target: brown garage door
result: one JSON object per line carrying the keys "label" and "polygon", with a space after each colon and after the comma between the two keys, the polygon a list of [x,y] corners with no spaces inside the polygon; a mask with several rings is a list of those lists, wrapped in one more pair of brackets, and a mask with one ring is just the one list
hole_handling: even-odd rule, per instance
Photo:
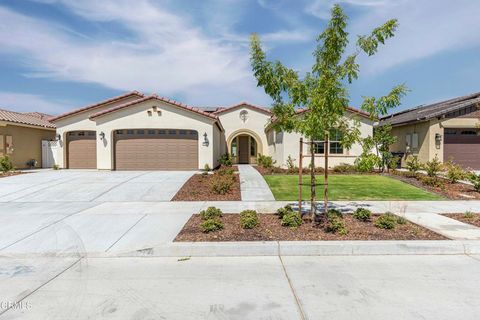
{"label": "brown garage door", "polygon": [[480,137],[475,129],[445,129],[444,134],[445,138],[444,147],[444,160],[447,161],[451,160],[465,168],[480,169]]}
{"label": "brown garage door", "polygon": [[115,130],[115,170],[198,170],[198,131],[188,130],[156,129],[125,129],[125,130]]}
{"label": "brown garage door", "polygon": [[67,133],[67,154],[68,168],[77,169],[94,169],[97,167],[96,158],[96,131],[74,131]]}

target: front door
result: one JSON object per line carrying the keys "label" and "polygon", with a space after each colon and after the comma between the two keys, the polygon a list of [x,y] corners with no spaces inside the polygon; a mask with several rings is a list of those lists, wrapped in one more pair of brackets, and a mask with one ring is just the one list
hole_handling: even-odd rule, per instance
{"label": "front door", "polygon": [[241,164],[248,164],[249,162],[249,137],[247,136],[240,136],[238,137],[239,143],[239,161],[237,161]]}

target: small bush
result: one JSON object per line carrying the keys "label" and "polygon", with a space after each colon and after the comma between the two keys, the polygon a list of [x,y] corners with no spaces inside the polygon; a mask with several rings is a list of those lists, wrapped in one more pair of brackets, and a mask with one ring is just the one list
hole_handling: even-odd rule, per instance
{"label": "small bush", "polygon": [[259,154],[258,153],[257,162],[258,164],[263,167],[268,169],[273,167],[275,163],[276,163],[271,156],[267,156]]}
{"label": "small bush", "polygon": [[215,219],[208,219],[203,222],[202,221],[201,228],[204,233],[214,232],[215,231],[222,230],[224,227],[224,223],[217,218],[213,218]]}
{"label": "small bush", "polygon": [[474,217],[474,213],[470,211],[466,211],[464,214],[464,218],[469,219],[475,218]]}
{"label": "small bush", "polygon": [[337,173],[352,173],[356,172],[356,168],[354,165],[343,163],[341,163],[333,168],[333,171]]}
{"label": "small bush", "polygon": [[363,154],[358,157],[355,161],[355,165],[357,170],[361,172],[371,172],[376,168],[374,167],[378,167],[381,162],[381,159],[376,155],[372,153],[368,153],[370,154]]}
{"label": "small bush", "polygon": [[9,156],[4,156],[0,158],[0,171],[4,173],[14,170],[14,167],[12,162]]}
{"label": "small bush", "polygon": [[328,211],[328,221],[325,227],[325,231],[333,233],[339,233],[340,235],[344,235],[348,234],[348,231],[346,227],[344,222],[342,213],[337,210],[333,209]]}
{"label": "small bush", "polygon": [[466,175],[464,171],[460,166],[455,164],[449,161],[446,165],[447,172],[446,177],[449,181],[451,183],[455,183],[462,179],[463,179],[467,176]]}
{"label": "small bush", "polygon": [[371,218],[371,214],[372,214],[370,210],[363,208],[357,208],[353,214],[353,217],[358,220],[363,221],[369,221]]}
{"label": "small bush", "polygon": [[204,167],[204,169],[203,169],[205,173],[208,173],[211,169],[209,165],[207,164],[205,164]]}
{"label": "small bush", "polygon": [[234,170],[233,168],[223,167],[224,168],[220,168],[216,173],[219,175],[226,175],[230,176],[234,174]]}
{"label": "small bush", "polygon": [[292,228],[296,228],[300,226],[302,223],[302,219],[299,213],[297,212],[295,212],[291,211],[293,212],[288,212],[283,215],[281,224],[284,226]]}
{"label": "small bush", "polygon": [[406,218],[402,217],[398,216],[400,217],[397,217],[397,224],[402,225],[403,225],[407,224],[408,220]]}
{"label": "small bush", "polygon": [[217,175],[214,175],[211,181],[211,189],[214,193],[223,195],[231,191],[232,188],[235,182],[235,177],[232,175],[221,175],[215,174]]}
{"label": "small bush", "polygon": [[53,166],[53,170],[59,170],[60,168],[58,164],[54,164]]}
{"label": "small bush", "polygon": [[298,172],[298,167],[296,167],[295,163],[295,159],[294,159],[289,155],[287,158],[286,162],[287,170],[290,173]]}
{"label": "small bush", "polygon": [[200,216],[202,220],[205,220],[218,218],[222,217],[223,214],[221,210],[215,207],[209,207],[205,210],[203,210],[200,212]]}
{"label": "small bush", "polygon": [[218,160],[218,161],[221,165],[229,167],[232,166],[232,158],[230,154],[228,153],[224,153]]}
{"label": "small bush", "polygon": [[401,159],[401,158],[397,156],[392,156],[394,157],[390,157],[387,161],[387,168],[390,170],[396,170],[398,168],[398,164]]}
{"label": "small bush", "polygon": [[259,223],[257,213],[255,210],[245,210],[240,213],[240,223],[242,228],[245,229],[252,229],[258,225]]}
{"label": "small bush", "polygon": [[406,160],[406,163],[408,171],[412,174],[416,175],[416,174],[420,169],[421,171],[422,166],[417,156],[408,156]]}
{"label": "small bush", "polygon": [[423,185],[434,187],[443,188],[444,186],[444,182],[443,184],[442,180],[437,177],[425,176],[421,176],[420,179]]}
{"label": "small bush", "polygon": [[425,162],[424,168],[426,171],[428,176],[431,177],[436,177],[438,174],[442,169],[442,164],[439,160],[436,154],[433,160]]}
{"label": "small bush", "polygon": [[378,218],[375,223],[375,226],[382,229],[394,229],[396,226],[397,222],[397,218],[394,214],[390,213],[385,213]]}
{"label": "small bush", "polygon": [[280,208],[276,211],[276,215],[278,215],[279,219],[281,219],[283,218],[285,214],[289,213],[293,213],[294,212],[293,208],[289,205],[285,205],[287,206]]}
{"label": "small bush", "polygon": [[472,173],[469,174],[468,179],[473,185],[474,189],[478,192],[480,192],[480,174],[476,174],[472,172]]}

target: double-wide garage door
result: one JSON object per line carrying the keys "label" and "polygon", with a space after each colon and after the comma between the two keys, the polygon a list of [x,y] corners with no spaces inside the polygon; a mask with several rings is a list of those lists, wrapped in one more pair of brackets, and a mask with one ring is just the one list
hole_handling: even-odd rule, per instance
{"label": "double-wide garage door", "polygon": [[116,170],[198,170],[198,132],[191,130],[165,129],[125,129],[114,131],[114,161]]}
{"label": "double-wide garage door", "polygon": [[444,161],[448,161],[451,160],[465,168],[480,170],[480,137],[475,129],[454,129],[446,128],[444,132]]}
{"label": "double-wide garage door", "polygon": [[97,167],[96,154],[96,131],[73,131],[67,133],[67,164],[68,168],[75,169],[94,169]]}

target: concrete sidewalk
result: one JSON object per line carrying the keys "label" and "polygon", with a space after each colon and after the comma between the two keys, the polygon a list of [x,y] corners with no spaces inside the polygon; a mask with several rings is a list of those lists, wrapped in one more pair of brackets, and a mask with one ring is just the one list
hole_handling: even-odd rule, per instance
{"label": "concrete sidewalk", "polygon": [[240,175],[241,193],[242,200],[247,201],[271,201],[275,200],[275,199],[268,185],[260,173],[250,165],[239,164],[238,166]]}

